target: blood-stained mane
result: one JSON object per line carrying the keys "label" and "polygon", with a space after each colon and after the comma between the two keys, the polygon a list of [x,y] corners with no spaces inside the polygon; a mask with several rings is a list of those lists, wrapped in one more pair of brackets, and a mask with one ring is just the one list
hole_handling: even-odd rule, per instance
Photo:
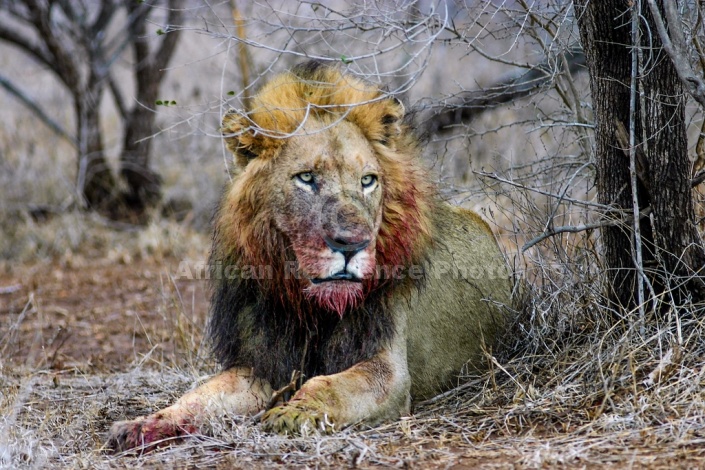
{"label": "blood-stained mane", "polygon": [[[331,370],[359,362],[392,332],[393,324],[384,314],[385,290],[400,284],[388,275],[421,263],[433,235],[430,219],[435,193],[419,166],[417,141],[404,119],[404,105],[372,84],[341,72],[338,68],[311,62],[272,78],[250,101],[248,109],[243,112],[231,112],[224,116],[222,130],[228,148],[235,154],[236,176],[225,194],[215,218],[215,228],[210,265],[224,271],[223,266],[267,266],[269,275],[255,279],[227,278],[220,273],[213,271],[212,315],[210,333],[216,355],[226,368],[245,361],[238,337],[262,331],[264,336],[282,334],[272,330],[284,328],[321,329],[331,315],[344,317],[351,313],[340,310],[340,304],[353,307],[357,313],[349,321],[358,321],[359,336],[349,337],[351,354],[342,364],[331,365]],[[272,181],[269,175],[287,141],[313,118],[334,127],[344,121],[356,125],[370,144],[381,169],[380,179],[383,192],[381,222],[375,238],[377,275],[364,280],[362,299],[335,298],[336,292],[322,305],[311,302],[302,289],[301,280],[295,273],[296,258],[291,248],[291,240],[277,228],[274,219],[278,208],[267,206],[268,193],[278,190],[279,181]],[[276,383],[289,378],[275,372],[293,369],[268,363],[264,376]],[[268,338],[266,347],[275,348],[282,347],[297,348],[295,336],[290,334],[282,346]],[[255,315],[239,315],[237,309],[258,309]],[[370,342],[369,348],[355,347],[354,342]],[[294,216],[305,220],[313,214],[301,213]],[[359,321],[360,316],[367,318],[371,324]],[[282,357],[276,353],[267,357]]]}

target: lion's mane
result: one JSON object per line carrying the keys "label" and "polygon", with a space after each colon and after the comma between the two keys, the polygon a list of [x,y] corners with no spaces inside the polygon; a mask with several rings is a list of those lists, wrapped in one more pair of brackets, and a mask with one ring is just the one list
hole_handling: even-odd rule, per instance
{"label": "lion's mane", "polygon": [[[286,236],[274,225],[273,208],[265,206],[267,192],[276,191],[278,182],[262,177],[263,172],[251,171],[236,176],[226,191],[216,215],[210,264],[212,284],[209,334],[216,357],[223,368],[238,366],[253,367],[256,375],[269,381],[276,388],[289,381],[292,370],[303,370],[305,377],[338,372],[372,356],[394,332],[394,324],[387,301],[390,290],[416,288],[407,281],[399,281],[383,275],[365,281],[365,297],[358,306],[340,317],[308,301],[302,293],[297,280],[287,274],[286,262],[295,259]],[[279,75],[266,84],[250,101],[245,112],[231,112],[224,117],[222,130],[228,147],[234,154],[237,166],[243,168],[255,160],[263,167],[277,164],[278,151],[306,120],[313,116],[330,120],[344,119],[356,125],[371,144],[382,169],[383,188],[382,219],[376,242],[377,266],[402,266],[421,265],[427,248],[433,239],[432,215],[436,193],[418,166],[419,143],[404,117],[403,105],[376,86],[360,79],[343,73],[335,67],[309,62]],[[268,275],[253,279],[223,276],[224,266],[268,267]]]}

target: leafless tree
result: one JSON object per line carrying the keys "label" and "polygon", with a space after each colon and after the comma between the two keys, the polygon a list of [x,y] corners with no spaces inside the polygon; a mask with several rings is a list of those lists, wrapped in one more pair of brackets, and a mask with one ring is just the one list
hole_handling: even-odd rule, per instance
{"label": "leafless tree", "polygon": [[[67,130],[25,92],[30,83],[14,83],[0,74],[0,83],[6,91],[23,102],[43,121],[75,146],[77,153],[77,192],[85,206],[116,218],[141,219],[146,208],[154,205],[160,198],[160,177],[150,169],[149,162],[155,119],[154,105],[168,64],[176,45],[182,20],[182,0],[148,2],[121,0],[102,0],[96,3],[77,0],[0,0],[0,39],[17,47],[52,73],[70,93],[75,116],[75,129]],[[126,190],[119,190],[118,177],[110,168],[105,158],[101,121],[100,105],[107,90],[111,93],[121,118],[123,139],[120,161],[120,173],[126,184]],[[128,90],[114,77],[114,63],[131,52],[134,90]]]}

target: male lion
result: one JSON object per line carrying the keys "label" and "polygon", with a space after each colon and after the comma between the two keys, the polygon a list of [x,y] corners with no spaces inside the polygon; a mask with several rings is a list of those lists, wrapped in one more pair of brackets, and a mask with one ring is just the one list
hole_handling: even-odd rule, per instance
{"label": "male lion", "polygon": [[222,122],[227,146],[235,155],[237,170],[216,215],[211,260],[212,293],[209,332],[215,355],[224,370],[167,408],[150,415],[112,425],[109,444],[117,451],[139,446],[153,447],[161,440],[204,430],[212,413],[255,414],[266,409],[274,391],[290,383],[293,371],[299,371],[306,380],[289,400],[265,411],[261,419],[264,429],[283,433],[328,432],[359,422],[373,424],[409,413],[412,401],[428,398],[454,385],[464,364],[475,370],[484,364],[483,347],[490,345],[506,323],[501,307],[509,302],[511,285],[504,260],[488,226],[477,214],[441,202],[427,174],[420,168],[418,143],[405,122],[402,104],[367,82],[312,61],[275,77],[253,98],[246,114],[229,113]]}

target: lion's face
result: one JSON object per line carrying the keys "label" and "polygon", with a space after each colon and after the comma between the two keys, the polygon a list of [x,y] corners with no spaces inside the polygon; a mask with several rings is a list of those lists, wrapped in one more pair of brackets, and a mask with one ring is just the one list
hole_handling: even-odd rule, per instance
{"label": "lion's face", "polygon": [[360,303],[368,292],[388,284],[390,278],[377,268],[411,266],[422,258],[425,247],[430,242],[429,203],[433,191],[419,167],[417,141],[404,122],[404,108],[399,100],[385,95],[378,87],[320,64],[309,64],[278,75],[252,97],[244,111],[230,111],[224,116],[222,129],[227,147],[234,153],[237,173],[217,214],[212,257],[244,266],[273,266],[271,278],[257,278],[260,291],[281,300],[292,314],[304,315],[308,309],[303,300],[307,299],[341,315]]}
{"label": "lion's face", "polygon": [[272,174],[272,180],[278,182],[271,203],[277,228],[289,239],[295,257],[302,288],[306,296],[323,306],[340,314],[363,298],[365,283],[369,283],[375,272],[376,239],[382,216],[382,178],[378,161],[370,144],[358,127],[349,122],[325,123],[314,120],[296,135],[287,139],[287,143],[282,147]]}

